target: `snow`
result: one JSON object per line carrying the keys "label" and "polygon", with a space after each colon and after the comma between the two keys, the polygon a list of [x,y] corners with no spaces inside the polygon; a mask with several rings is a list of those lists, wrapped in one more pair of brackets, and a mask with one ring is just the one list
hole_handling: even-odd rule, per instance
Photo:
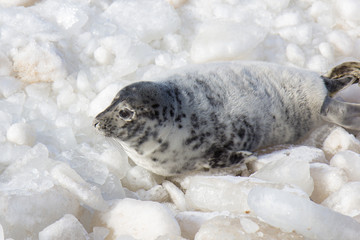
{"label": "snow", "polygon": [[[258,60],[305,68],[323,74],[337,64],[346,61],[357,61],[360,57],[360,3],[356,0],[319,1],[267,0],[242,1],[234,0],[63,0],[0,0],[0,213],[0,239],[158,239],[333,239],[357,239],[360,234],[360,147],[359,134],[336,126],[323,125],[295,145],[278,146],[260,151],[258,160],[248,164],[250,177],[209,175],[204,173],[166,179],[135,165],[126,155],[120,145],[98,134],[92,126],[93,118],[109,104],[120,89],[131,82],[151,79],[170,70],[189,64],[225,60]],[[358,86],[352,86],[338,95],[347,101],[360,102]]]}

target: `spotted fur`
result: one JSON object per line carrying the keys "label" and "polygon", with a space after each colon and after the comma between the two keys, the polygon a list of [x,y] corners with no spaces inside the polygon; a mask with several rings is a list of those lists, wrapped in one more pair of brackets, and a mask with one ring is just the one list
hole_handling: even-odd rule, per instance
{"label": "spotted fur", "polygon": [[[328,89],[331,84],[326,85],[324,79],[315,73],[299,69],[267,63],[251,62],[226,62],[192,66],[186,69],[182,69],[157,81],[151,82],[137,82],[126,87],[119,92],[110,106],[96,117],[94,124],[106,136],[118,139],[129,155],[137,164],[158,174],[166,176],[180,174],[188,171],[206,169],[229,167],[242,164],[250,157],[252,152],[264,147],[279,144],[295,142],[321,123],[320,111],[325,98],[329,95]],[[131,120],[120,118],[119,113],[123,108],[131,113],[121,113],[125,116],[131,116]]]}

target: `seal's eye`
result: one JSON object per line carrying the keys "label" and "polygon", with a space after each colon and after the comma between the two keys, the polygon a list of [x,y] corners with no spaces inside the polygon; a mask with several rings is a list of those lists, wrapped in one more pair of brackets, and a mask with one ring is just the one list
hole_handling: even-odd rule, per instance
{"label": "seal's eye", "polygon": [[125,108],[119,111],[119,116],[124,120],[129,120],[134,116],[134,112],[127,108]]}

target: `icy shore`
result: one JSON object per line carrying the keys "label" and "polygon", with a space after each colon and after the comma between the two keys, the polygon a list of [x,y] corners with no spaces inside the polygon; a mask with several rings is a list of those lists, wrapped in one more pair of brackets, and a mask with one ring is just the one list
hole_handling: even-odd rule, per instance
{"label": "icy shore", "polygon": [[[356,0],[275,0],[62,0],[0,0],[0,239],[111,239],[126,240],[137,239],[162,240],[199,239],[360,239],[360,142],[357,133],[347,131],[339,127],[327,126],[318,129],[298,146],[287,146],[283,149],[263,155],[250,166],[255,173],[247,177],[197,175],[166,180],[132,164],[122,150],[98,134],[92,126],[93,117],[107,106],[120,88],[134,81],[153,79],[160,73],[192,63],[228,60],[259,60],[306,68],[322,74],[341,62],[360,59],[360,2]],[[340,94],[347,101],[360,102],[359,87],[354,85]]]}

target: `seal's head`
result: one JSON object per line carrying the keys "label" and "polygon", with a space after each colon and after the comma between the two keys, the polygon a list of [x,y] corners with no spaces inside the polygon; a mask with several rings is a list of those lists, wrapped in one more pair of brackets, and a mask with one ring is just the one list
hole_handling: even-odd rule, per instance
{"label": "seal's head", "polygon": [[173,120],[176,110],[174,95],[172,90],[164,84],[152,82],[138,82],[121,89],[110,105],[104,111],[97,115],[93,123],[96,129],[108,137],[116,138],[124,145],[136,150],[141,155],[157,146],[161,144],[163,140],[169,133],[173,124]]}

